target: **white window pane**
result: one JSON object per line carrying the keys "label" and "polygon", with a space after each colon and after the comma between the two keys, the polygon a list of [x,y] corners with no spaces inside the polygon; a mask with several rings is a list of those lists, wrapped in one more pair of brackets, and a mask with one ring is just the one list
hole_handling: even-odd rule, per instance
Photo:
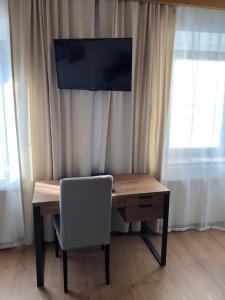
{"label": "white window pane", "polygon": [[190,106],[175,106],[172,112],[171,117],[170,148],[188,148],[190,145],[191,134],[192,114],[192,107]]}
{"label": "white window pane", "polygon": [[[170,148],[208,148],[215,147],[219,148],[221,145],[221,136],[223,120],[224,101],[225,91],[225,62],[217,61],[193,60],[179,60],[175,62],[172,89],[172,106],[170,130],[170,140],[169,144]],[[181,134],[181,128],[182,128],[183,134]]]}
{"label": "white window pane", "polygon": [[16,131],[15,116],[14,109],[13,88],[12,80],[10,80],[4,84],[4,88],[5,110],[5,118],[7,126],[7,141],[8,159],[9,181],[10,183],[16,181],[19,177],[19,170],[18,153],[17,140]]}
{"label": "white window pane", "polygon": [[193,105],[193,101],[194,101],[192,93],[195,87],[194,82],[195,81],[191,80],[193,77],[193,64],[192,64],[188,61],[183,60],[179,60],[175,62],[174,82],[173,83],[172,90],[173,106],[178,105]]}

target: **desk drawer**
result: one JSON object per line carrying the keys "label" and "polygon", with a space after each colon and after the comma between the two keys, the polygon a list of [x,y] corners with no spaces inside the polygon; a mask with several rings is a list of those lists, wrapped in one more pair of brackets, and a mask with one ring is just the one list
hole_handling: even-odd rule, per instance
{"label": "desk drawer", "polygon": [[135,206],[135,207],[143,205],[147,205],[157,207],[161,206],[163,209],[164,197],[162,196],[155,195],[153,196],[146,196],[134,197],[126,198],[126,207],[131,207]]}
{"label": "desk drawer", "polygon": [[150,196],[146,197],[134,198],[128,198],[126,203],[128,207],[124,208],[120,208],[119,210],[121,214],[125,221],[126,222],[143,221],[147,221],[153,219],[158,219],[163,218],[163,208],[164,200],[162,196],[157,197],[155,196],[152,197]]}

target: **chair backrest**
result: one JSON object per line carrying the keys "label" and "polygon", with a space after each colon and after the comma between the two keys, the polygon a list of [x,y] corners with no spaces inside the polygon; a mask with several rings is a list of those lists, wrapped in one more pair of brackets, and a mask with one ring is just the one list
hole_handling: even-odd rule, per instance
{"label": "chair backrest", "polygon": [[108,175],[103,176],[70,178],[62,179],[60,182],[60,241],[64,250],[67,250],[92,246],[106,244],[110,244],[111,215],[112,197],[112,176]]}

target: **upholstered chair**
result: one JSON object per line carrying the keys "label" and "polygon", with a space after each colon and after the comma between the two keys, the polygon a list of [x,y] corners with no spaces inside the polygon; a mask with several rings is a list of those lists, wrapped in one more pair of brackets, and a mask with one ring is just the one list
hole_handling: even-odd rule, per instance
{"label": "upholstered chair", "polygon": [[59,245],[62,250],[63,258],[64,288],[64,293],[68,292],[67,263],[67,251],[77,249],[99,245],[104,249],[105,259],[105,268],[106,284],[109,284],[110,247],[111,210],[112,202],[112,176],[108,175],[103,176],[83,177],[61,179],[60,184],[60,199],[59,203],[60,207],[60,214],[54,217],[55,240],[56,256],[58,256],[59,250]]}

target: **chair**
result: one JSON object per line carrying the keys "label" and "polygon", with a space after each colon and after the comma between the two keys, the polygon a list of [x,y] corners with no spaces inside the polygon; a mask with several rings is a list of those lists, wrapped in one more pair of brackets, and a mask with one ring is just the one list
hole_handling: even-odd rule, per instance
{"label": "chair", "polygon": [[110,246],[111,213],[112,199],[112,176],[108,175],[103,176],[71,178],[63,179],[60,182],[60,215],[54,217],[53,221],[55,232],[55,247],[56,255],[58,258],[59,246],[61,247],[63,254],[64,291],[66,293],[68,292],[67,269],[67,251],[69,250],[101,245],[101,248],[104,249],[105,257],[105,270],[106,284],[109,284]]}

